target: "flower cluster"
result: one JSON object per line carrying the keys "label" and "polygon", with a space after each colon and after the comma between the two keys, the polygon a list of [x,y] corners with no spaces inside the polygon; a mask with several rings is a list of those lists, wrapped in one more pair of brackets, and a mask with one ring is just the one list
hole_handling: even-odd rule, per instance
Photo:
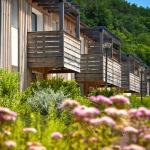
{"label": "flower cluster", "polygon": [[150,110],[144,107],[141,107],[137,109],[130,109],[128,112],[131,118],[150,118]]}
{"label": "flower cluster", "polygon": [[4,122],[7,121],[5,122],[11,121],[15,121],[17,116],[17,113],[10,110],[8,108],[0,107],[0,122]]}
{"label": "flower cluster", "polygon": [[75,101],[76,100],[67,99],[63,101],[60,107],[63,109],[66,108],[73,108],[77,106],[79,106],[79,102]]}
{"label": "flower cluster", "polygon": [[90,99],[91,101],[98,104],[111,105],[112,105],[112,101],[108,98],[104,96],[100,95],[101,96],[91,96]]}
{"label": "flower cluster", "polygon": [[43,147],[41,143],[37,142],[28,142],[27,145],[27,150],[46,150],[46,148],[44,146]]}
{"label": "flower cluster", "polygon": [[54,139],[59,139],[63,138],[63,135],[59,132],[54,132],[51,134],[51,138]]}

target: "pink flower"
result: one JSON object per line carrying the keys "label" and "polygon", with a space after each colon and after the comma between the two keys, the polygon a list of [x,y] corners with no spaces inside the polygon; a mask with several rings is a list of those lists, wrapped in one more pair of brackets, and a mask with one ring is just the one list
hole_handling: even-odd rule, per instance
{"label": "pink flower", "polygon": [[54,139],[59,139],[63,138],[63,135],[59,132],[54,132],[51,134],[51,138]]}
{"label": "pink flower", "polygon": [[113,107],[109,107],[111,108],[106,108],[105,111],[107,114],[108,115],[115,117],[118,116],[127,116],[128,115],[127,111],[122,109],[122,110],[117,109]]}
{"label": "pink flower", "polygon": [[12,135],[11,134],[11,132],[7,130],[4,130],[4,134],[8,136]]}
{"label": "pink flower", "polygon": [[112,103],[109,98],[108,98],[104,96],[101,95],[97,96],[91,96],[90,99],[91,101],[99,104],[111,105]]}
{"label": "pink flower", "polygon": [[10,141],[5,141],[4,144],[6,146],[9,148],[13,148],[17,146],[16,142],[14,141],[8,140]]}
{"label": "pink flower", "polygon": [[27,145],[28,149],[26,150],[46,150],[46,148],[45,147],[40,144],[42,143],[34,142],[28,142]]}
{"label": "pink flower", "polygon": [[37,130],[34,128],[24,128],[23,131],[25,133],[37,133]]}
{"label": "pink flower", "polygon": [[79,102],[75,101],[76,100],[67,99],[63,101],[61,105],[61,108],[73,108],[77,106],[79,106]]}
{"label": "pink flower", "polygon": [[123,147],[122,150],[147,150],[143,147],[139,146],[140,145],[131,144],[131,145]]}
{"label": "pink flower", "polygon": [[121,95],[116,95],[118,96],[114,96],[110,97],[110,99],[113,103],[124,104],[130,104],[130,102],[128,98]]}
{"label": "pink flower", "polygon": [[128,112],[129,115],[133,117],[136,115],[137,111],[137,109],[130,109]]}
{"label": "pink flower", "polygon": [[91,137],[90,136],[89,141],[94,143],[98,141],[99,140],[95,137]]}
{"label": "pink flower", "polygon": [[126,133],[138,133],[138,130],[133,127],[129,126],[127,127],[125,127],[123,131]]}
{"label": "pink flower", "polygon": [[93,107],[79,106],[77,106],[77,107],[72,110],[74,111],[72,111],[75,116],[79,118],[90,118],[95,117],[95,116],[100,114],[100,112],[97,108]]}
{"label": "pink flower", "polygon": [[130,109],[128,112],[131,117],[141,118],[142,117],[150,117],[150,110],[144,107],[141,107],[137,109]]}
{"label": "pink flower", "polygon": [[113,127],[117,124],[116,123],[112,118],[105,116],[103,117],[101,117],[99,121],[100,125],[101,124],[107,125]]}
{"label": "pink flower", "polygon": [[146,134],[145,136],[144,134],[144,139],[150,141],[150,134]]}
{"label": "pink flower", "polygon": [[16,112],[14,112],[8,109],[9,108],[0,107],[0,122],[5,121],[15,121],[17,116]]}
{"label": "pink flower", "polygon": [[88,122],[92,125],[93,125],[97,126],[101,124],[101,119],[99,118],[95,118],[97,119],[89,119]]}

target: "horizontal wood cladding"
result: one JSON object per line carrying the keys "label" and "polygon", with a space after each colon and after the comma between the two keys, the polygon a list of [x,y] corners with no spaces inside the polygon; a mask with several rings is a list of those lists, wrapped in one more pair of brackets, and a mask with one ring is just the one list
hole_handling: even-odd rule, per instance
{"label": "horizontal wood cladding", "polygon": [[65,32],[55,31],[43,31],[41,32],[29,32],[28,35],[28,66],[31,68],[37,68],[44,67],[49,68],[49,72],[51,69],[55,69],[64,68],[65,70],[68,69],[68,71],[80,72],[80,41],[72,36],[71,36]]}
{"label": "horizontal wood cladding", "polygon": [[[107,73],[107,81],[109,84],[114,85],[118,87],[121,87],[121,64],[120,66],[119,62],[116,61],[109,58],[108,58]],[[106,62],[105,64],[106,60],[106,58],[107,57],[103,56],[103,79],[105,82],[105,71],[106,69],[105,70]]]}
{"label": "horizontal wood cladding", "polygon": [[129,90],[135,92],[140,93],[140,77],[137,76],[131,73],[129,75],[129,84],[130,82],[129,86]]}
{"label": "horizontal wood cladding", "polygon": [[[86,54],[81,56],[81,72],[76,74],[76,78],[78,82],[100,81],[103,83],[105,82],[105,60],[106,60],[105,56],[102,56],[102,54]],[[107,75],[107,80],[108,84],[114,85],[120,87],[121,87],[121,68],[120,64],[114,61],[109,58],[108,58]]]}

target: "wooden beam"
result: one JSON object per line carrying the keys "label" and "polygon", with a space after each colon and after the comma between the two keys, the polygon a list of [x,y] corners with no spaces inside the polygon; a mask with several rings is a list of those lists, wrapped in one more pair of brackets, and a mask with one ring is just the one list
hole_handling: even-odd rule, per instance
{"label": "wooden beam", "polygon": [[76,36],[79,40],[80,36],[80,15],[79,13],[76,19]]}
{"label": "wooden beam", "polygon": [[60,2],[59,5],[59,19],[60,31],[64,31],[64,2]]}

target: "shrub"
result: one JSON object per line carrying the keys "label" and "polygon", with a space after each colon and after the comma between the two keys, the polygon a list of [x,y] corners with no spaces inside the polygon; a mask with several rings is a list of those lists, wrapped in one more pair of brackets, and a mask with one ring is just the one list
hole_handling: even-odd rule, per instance
{"label": "shrub", "polygon": [[14,98],[18,92],[19,90],[18,73],[10,72],[4,70],[0,70],[0,97]]}
{"label": "shrub", "polygon": [[105,87],[103,88],[91,88],[90,91],[89,96],[93,96],[102,95],[109,97],[117,94],[118,93],[117,89],[113,87],[114,88],[109,88]]}
{"label": "shrub", "polygon": [[27,103],[32,107],[33,111],[39,112],[44,115],[48,114],[50,111],[50,109],[56,108],[54,109],[58,108],[59,104],[61,103],[63,99],[67,97],[67,95],[66,97],[62,91],[53,92],[55,91],[50,88],[46,88],[40,91],[36,91],[33,96],[31,96],[27,99]]}
{"label": "shrub", "polygon": [[51,88],[55,93],[59,91],[61,91],[66,95],[72,98],[76,98],[75,97],[80,95],[80,90],[78,85],[75,81],[71,80],[72,81],[66,81],[62,78],[56,77],[51,78],[53,79],[48,80],[44,80],[38,81],[32,84],[31,87],[30,87],[23,92],[22,98],[21,98],[23,102],[27,100],[28,97],[30,97],[30,95],[34,95],[34,93],[38,92],[36,91],[40,91],[44,89]]}

